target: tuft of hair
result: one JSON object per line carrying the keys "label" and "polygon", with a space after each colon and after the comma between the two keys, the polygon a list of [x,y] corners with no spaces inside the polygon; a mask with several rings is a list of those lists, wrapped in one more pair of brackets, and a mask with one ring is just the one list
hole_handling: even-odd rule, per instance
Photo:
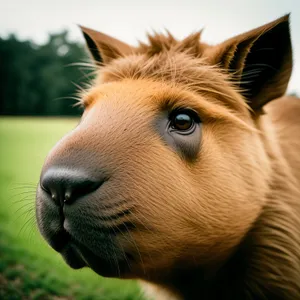
{"label": "tuft of hair", "polygon": [[199,57],[203,54],[203,50],[207,46],[199,41],[201,36],[202,30],[196,32],[188,36],[184,39],[180,41],[174,38],[174,37],[167,29],[165,34],[155,32],[152,34],[147,33],[148,44],[139,42],[139,46],[137,50],[138,53],[145,53],[150,57],[157,54],[168,51],[173,52],[183,52],[191,55],[195,57]]}

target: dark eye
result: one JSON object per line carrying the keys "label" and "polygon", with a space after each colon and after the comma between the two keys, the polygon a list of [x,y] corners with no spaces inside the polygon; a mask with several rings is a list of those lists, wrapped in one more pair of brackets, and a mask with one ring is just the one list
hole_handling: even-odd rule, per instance
{"label": "dark eye", "polygon": [[181,110],[179,111],[174,111],[171,116],[170,121],[170,127],[174,130],[184,132],[190,131],[195,126],[195,122],[198,122],[199,117],[198,117],[194,111],[190,110]]}

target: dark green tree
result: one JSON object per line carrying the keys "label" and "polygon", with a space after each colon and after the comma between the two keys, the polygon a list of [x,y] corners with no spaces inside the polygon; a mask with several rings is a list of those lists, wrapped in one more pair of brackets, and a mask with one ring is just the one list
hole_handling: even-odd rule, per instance
{"label": "dark green tree", "polygon": [[0,114],[6,115],[79,115],[82,111],[77,107],[73,107],[75,100],[72,98],[76,96],[78,90],[78,86],[83,86],[90,80],[89,71],[73,63],[89,61],[83,45],[78,43],[69,41],[67,30],[57,34],[51,34],[47,43],[43,45],[37,45],[29,41],[19,41],[13,34],[6,39],[0,39]]}

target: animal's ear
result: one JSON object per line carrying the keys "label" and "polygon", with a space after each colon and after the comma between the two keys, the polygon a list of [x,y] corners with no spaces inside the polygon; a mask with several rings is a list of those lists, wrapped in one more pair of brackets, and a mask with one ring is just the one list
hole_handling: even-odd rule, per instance
{"label": "animal's ear", "polygon": [[106,64],[114,59],[133,53],[134,48],[125,43],[107,35],[85,27],[80,26],[85,39],[89,50],[96,63],[102,64]]}
{"label": "animal's ear", "polygon": [[291,42],[289,28],[289,14],[272,22],[250,31],[232,38],[213,48],[208,56],[209,60],[212,64],[218,64],[224,69],[230,72],[235,83],[240,87],[242,92],[252,109],[258,111],[268,102],[283,95],[286,90],[292,70],[292,55]]}

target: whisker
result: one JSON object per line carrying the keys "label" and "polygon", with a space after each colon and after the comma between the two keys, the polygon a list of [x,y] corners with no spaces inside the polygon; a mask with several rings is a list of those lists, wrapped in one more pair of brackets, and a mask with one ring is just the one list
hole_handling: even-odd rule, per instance
{"label": "whisker", "polygon": [[[16,210],[15,214],[19,213],[23,209],[29,206],[30,205],[32,205],[28,208],[28,212],[29,210],[34,211],[34,206],[33,204],[35,203],[26,203],[26,204],[20,207]],[[17,218],[21,218],[24,214],[24,213],[18,216],[17,217]],[[15,221],[17,220],[16,218]]]}
{"label": "whisker", "polygon": [[[18,234],[20,236],[22,232],[25,234],[26,226],[28,229],[28,224],[30,224],[30,223],[34,217],[34,214],[32,217],[27,220],[21,228]],[[27,216],[28,214],[30,212],[27,212]]]}
{"label": "whisker", "polygon": [[74,62],[76,63],[71,63],[64,66],[69,67],[73,67],[71,66],[80,67],[86,67],[91,69],[95,69],[96,67],[93,63],[85,62]]}
{"label": "whisker", "polygon": [[19,203],[21,203],[25,205],[26,206],[30,205],[34,205],[35,203],[35,202],[30,196],[30,199],[27,195],[26,197],[17,201],[13,202],[10,206],[11,207],[18,204]]}
{"label": "whisker", "polygon": [[84,93],[85,91],[85,89],[83,87],[72,81],[70,82],[76,87],[77,87],[78,90]]}
{"label": "whisker", "polygon": [[72,96],[67,96],[65,97],[60,97],[53,99],[53,101],[66,100],[80,101],[82,100],[78,97]]}
{"label": "whisker", "polygon": [[[118,258],[115,250],[113,247],[113,257],[114,265],[116,265],[118,272],[118,276],[119,278],[121,277],[120,266],[119,268]],[[105,247],[107,257],[108,257],[110,261],[111,263],[111,256],[109,254],[107,249]],[[109,226],[109,232],[111,229],[114,233],[115,235],[115,231],[113,227],[114,226]],[[113,242],[112,238],[110,234],[108,234],[109,237],[111,241],[111,244],[113,244]],[[103,229],[105,228],[101,227],[100,230],[103,231]],[[123,255],[125,254],[123,249],[122,248]],[[100,220],[102,220],[102,218],[100,215]]]}
{"label": "whisker", "polygon": [[[134,216],[143,227],[145,229],[151,234],[154,234],[153,230],[152,230],[147,226],[146,225],[144,221],[143,221],[135,214]],[[147,252],[147,255],[152,263],[152,265],[155,265],[154,261],[150,252]],[[139,238],[144,239],[143,235],[141,233]],[[144,262],[143,264],[143,269],[145,274],[146,274],[144,266]],[[143,217],[145,218],[144,214]],[[139,252],[139,249],[138,250]]]}
{"label": "whisker", "polygon": [[128,209],[124,210],[116,214],[107,216],[101,216],[101,219],[104,221],[108,221],[108,220],[110,221],[120,219],[122,217],[127,215],[131,213],[132,212]]}
{"label": "whisker", "polygon": [[[124,230],[123,230],[125,227],[126,232],[130,234],[129,230],[126,224],[126,222],[124,222],[120,225],[116,225],[118,226],[113,225],[109,225],[110,230],[112,230],[114,235],[116,236],[117,235],[116,230],[130,243],[131,243],[131,240],[128,239],[124,233]],[[114,215],[102,216],[100,217],[101,221],[110,221],[112,222],[117,220],[118,218],[123,217],[127,217],[128,213],[129,215],[129,211],[127,208],[124,212],[126,213],[121,212]],[[122,253],[125,260],[130,270],[131,266],[129,261],[127,258],[125,251],[122,246],[123,245],[119,245],[121,246]],[[120,207],[120,201],[122,204],[126,203],[126,200],[120,200],[118,207]],[[114,205],[110,205],[108,206],[105,207],[111,208],[116,206]],[[130,220],[129,223],[131,223]]]}
{"label": "whisker", "polygon": [[94,70],[88,73],[84,72],[80,72],[84,75],[78,79],[80,80],[86,79],[90,80],[94,77],[95,77],[98,72],[98,70]]}
{"label": "whisker", "polygon": [[18,219],[24,219],[25,222],[26,220],[28,217],[28,216],[32,216],[36,215],[34,213],[34,208],[32,207],[27,207],[29,208],[24,208],[26,209],[22,212],[21,213],[18,217]]}
{"label": "whisker", "polygon": [[[128,242],[131,242],[132,241],[136,249],[140,259],[142,266],[142,268],[145,275],[146,273],[146,272],[143,259],[142,260],[142,256],[140,250],[137,245],[134,238],[133,238],[131,233],[129,229],[128,229],[126,225],[125,226],[125,227],[127,231],[131,238],[132,239]],[[125,216],[126,219],[130,221],[128,217],[129,216]],[[129,240],[125,237],[124,235],[125,239]],[[121,230],[120,232],[122,233]]]}
{"label": "whisker", "polygon": [[79,100],[71,106],[73,107],[74,108],[78,107],[83,108],[84,106],[81,99]]}
{"label": "whisker", "polygon": [[266,64],[256,63],[258,64],[251,64],[247,66],[247,68],[255,66],[264,67],[270,68],[271,69],[277,72],[279,70],[270,65]]}
{"label": "whisker", "polygon": [[[129,269],[131,269],[131,267],[128,259],[127,258],[124,248],[120,245],[121,247],[122,253],[125,260],[127,264]],[[125,239],[129,242],[129,241],[126,237],[122,231],[123,230],[120,230],[118,226],[116,227],[115,227],[122,235]],[[112,231],[113,229],[114,235],[116,235],[116,231],[114,230],[114,226],[111,226]]]}
{"label": "whisker", "polygon": [[13,185],[18,186],[36,186],[37,184],[37,182],[27,182],[25,183],[13,183]]}
{"label": "whisker", "polygon": [[127,204],[127,200],[123,199],[117,202],[118,203],[114,203],[107,205],[109,204],[103,204],[102,203],[101,208],[106,209],[118,209],[118,207],[123,206],[121,205]]}
{"label": "whisker", "polygon": [[13,195],[14,197],[19,195],[26,194],[26,193],[29,194],[30,193],[35,194],[36,192],[36,190],[24,190],[24,188],[21,189],[24,191],[18,192],[18,193]]}
{"label": "whisker", "polygon": [[26,190],[30,189],[34,191],[36,190],[36,186],[16,186],[18,187],[14,187],[7,189],[11,191],[15,190],[26,189]]}
{"label": "whisker", "polygon": [[15,198],[15,197],[20,196],[26,195],[26,197],[28,196],[35,197],[35,193],[34,193],[31,191],[24,191],[24,192],[13,195],[7,200],[10,201]]}
{"label": "whisker", "polygon": [[32,217],[27,226],[25,230],[24,228],[24,232],[28,231],[28,235],[27,237],[29,242],[33,242],[34,244],[36,237],[37,232],[36,229],[36,224],[35,219],[36,218]]}
{"label": "whisker", "polygon": [[36,193],[36,188],[14,188],[16,189],[11,189],[10,192],[11,192],[10,195],[11,196],[13,197],[24,194],[30,194],[35,195]]}
{"label": "whisker", "polygon": [[34,204],[35,202],[34,197],[33,199],[33,195],[27,195],[25,196],[21,199],[13,201],[10,205],[9,207],[11,208],[12,207],[18,204],[19,203],[24,203],[28,204],[30,203]]}
{"label": "whisker", "polygon": [[[115,250],[113,246],[114,259],[118,270],[119,279],[121,277],[120,266],[119,268],[118,258]],[[111,235],[108,235],[110,239],[112,244],[113,244],[113,241]],[[124,252],[124,251],[122,248],[123,252]],[[114,229],[113,230],[114,232]]]}

